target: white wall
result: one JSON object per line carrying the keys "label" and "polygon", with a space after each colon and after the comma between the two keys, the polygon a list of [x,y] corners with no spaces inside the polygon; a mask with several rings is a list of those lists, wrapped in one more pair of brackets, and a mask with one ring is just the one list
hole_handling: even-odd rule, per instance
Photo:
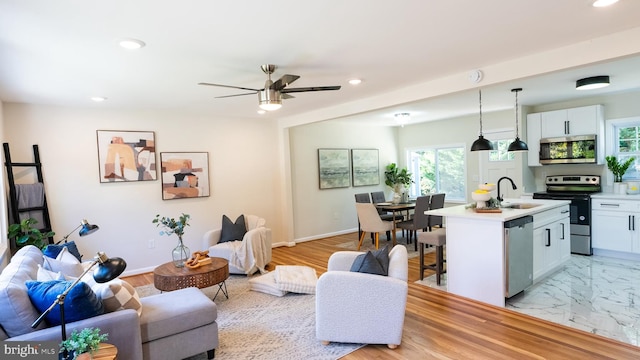
{"label": "white wall", "polygon": [[[100,231],[83,238],[73,236],[85,257],[90,257],[98,251],[105,251],[107,255],[124,257],[128,264],[126,274],[150,270],[157,265],[171,260],[171,249],[177,245],[176,237],[159,236],[157,227],[151,222],[155,215],[178,216],[183,212],[192,215],[191,226],[185,231],[185,241],[192,251],[201,250],[201,237],[206,230],[220,226],[222,214],[226,214],[234,219],[241,213],[263,216],[273,231],[274,242],[283,241],[281,205],[277,126],[275,122],[268,120],[236,120],[214,119],[195,115],[153,110],[116,111],[91,108],[70,108],[4,103],[4,141],[10,144],[12,161],[33,162],[32,144],[39,145],[52,226],[59,239],[78,225],[83,218],[100,226]],[[210,197],[162,201],[160,180],[140,182],[114,183],[99,183],[96,130],[135,130],[155,132],[158,164],[160,152],[209,152]],[[150,239],[155,239],[155,248],[148,249]]]}
{"label": "white wall", "polygon": [[[383,190],[390,197],[391,189],[384,185],[384,167],[391,162],[399,162],[396,146],[397,128],[389,127],[372,127],[335,120],[298,126],[290,128],[290,143],[294,233],[294,240],[298,242],[357,230],[357,221],[354,194]],[[320,190],[318,176],[318,148],[379,149],[380,185],[353,187]]]}

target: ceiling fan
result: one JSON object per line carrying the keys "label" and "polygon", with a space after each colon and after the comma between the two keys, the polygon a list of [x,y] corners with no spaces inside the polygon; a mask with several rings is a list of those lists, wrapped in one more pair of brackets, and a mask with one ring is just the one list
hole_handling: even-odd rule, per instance
{"label": "ceiling fan", "polygon": [[258,93],[259,107],[264,110],[271,111],[279,109],[282,105],[282,99],[295,98],[288,93],[316,91],[339,90],[342,86],[327,86],[313,87],[291,88],[286,87],[301,76],[296,75],[286,74],[274,82],[271,79],[271,75],[275,70],[277,66],[270,64],[261,65],[261,70],[268,76],[263,89],[257,89],[227,85],[200,82],[199,85],[214,86],[238,89],[252,91],[249,93],[245,93],[232,95],[220,96],[215,98],[223,98],[248,95]]}

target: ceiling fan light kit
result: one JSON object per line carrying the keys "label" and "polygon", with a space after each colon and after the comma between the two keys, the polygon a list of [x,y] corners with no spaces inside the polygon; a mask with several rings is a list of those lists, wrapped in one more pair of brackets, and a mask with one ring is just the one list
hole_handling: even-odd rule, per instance
{"label": "ceiling fan light kit", "polygon": [[274,90],[266,89],[258,92],[259,103],[259,107],[264,110],[268,111],[272,111],[280,109],[282,105],[282,101],[281,94]]}
{"label": "ceiling fan light kit", "polygon": [[609,76],[603,76],[597,76],[580,79],[576,81],[576,90],[588,90],[602,88],[610,85],[610,81]]}
{"label": "ceiling fan light kit", "polygon": [[268,76],[263,89],[258,89],[227,85],[200,82],[199,85],[213,86],[252,91],[248,93],[220,96],[215,98],[222,98],[258,94],[258,103],[260,108],[267,111],[273,111],[279,109],[282,105],[282,99],[286,99],[295,98],[290,93],[301,92],[339,90],[342,86],[303,87],[305,88],[286,88],[301,76],[296,75],[286,74],[274,82],[271,79],[271,75],[275,70],[277,66],[270,64],[261,65],[261,70]]}

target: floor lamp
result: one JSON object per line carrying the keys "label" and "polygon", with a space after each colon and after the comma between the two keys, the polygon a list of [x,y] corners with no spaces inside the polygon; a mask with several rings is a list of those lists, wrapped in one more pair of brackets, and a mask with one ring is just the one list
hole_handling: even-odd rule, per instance
{"label": "floor lamp", "polygon": [[[52,303],[50,307],[41,314],[30,327],[36,328],[53,309],[57,305],[59,305],[61,326],[62,341],[67,340],[66,331],[66,327],[64,315],[64,304],[65,298],[73,287],[79,282],[81,281],[82,277],[86,274],[97,264],[98,266],[95,270],[93,276],[94,280],[99,283],[107,282],[116,278],[123,272],[126,267],[126,262],[120,257],[108,258],[104,252],[98,252],[91,263],[86,269],[70,286],[66,288],[64,292],[57,296],[56,300]],[[63,352],[63,359],[68,359],[68,352],[65,348]]]}

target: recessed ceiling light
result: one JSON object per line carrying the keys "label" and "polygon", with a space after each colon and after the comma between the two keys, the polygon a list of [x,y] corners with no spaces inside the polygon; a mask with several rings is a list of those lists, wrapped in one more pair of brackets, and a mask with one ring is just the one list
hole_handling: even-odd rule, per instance
{"label": "recessed ceiling light", "polygon": [[107,100],[107,98],[106,97],[94,96],[95,97],[91,97],[90,99],[95,102],[101,102]]}
{"label": "recessed ceiling light", "polygon": [[257,109],[257,113],[261,115],[265,114],[266,112],[266,111],[262,109],[259,109],[258,111]]}
{"label": "recessed ceiling light", "polygon": [[594,6],[592,7],[604,7],[609,6],[619,1],[617,0],[595,0],[592,5]]}
{"label": "recessed ceiling light", "polygon": [[355,79],[351,79],[347,82],[349,82],[349,84],[353,85],[357,85],[361,83],[362,81],[361,79],[353,78]]}
{"label": "recessed ceiling light", "polygon": [[145,46],[146,45],[143,41],[135,39],[124,39],[119,42],[120,46],[126,49],[130,50],[134,50],[139,49]]}

